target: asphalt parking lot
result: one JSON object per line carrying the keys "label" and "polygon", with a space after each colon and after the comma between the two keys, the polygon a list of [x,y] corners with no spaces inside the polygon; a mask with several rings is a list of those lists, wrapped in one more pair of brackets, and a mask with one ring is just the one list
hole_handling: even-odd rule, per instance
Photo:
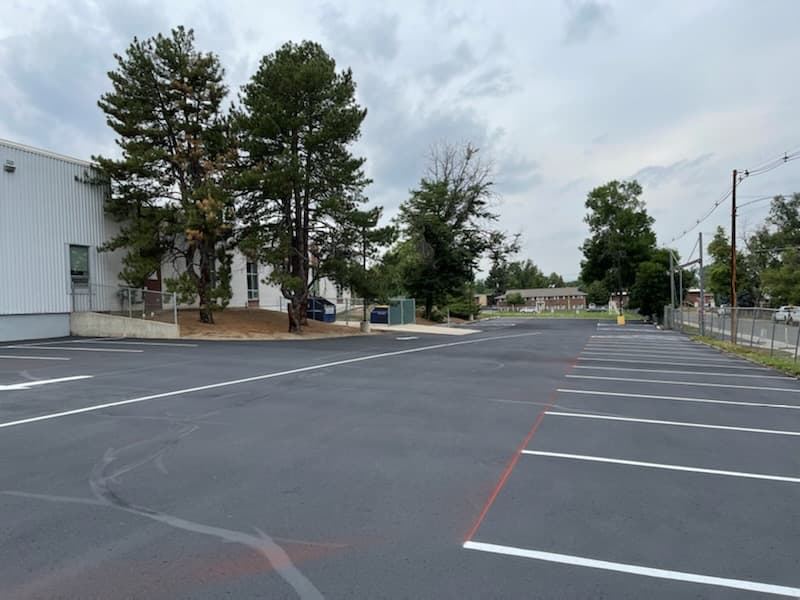
{"label": "asphalt parking lot", "polygon": [[291,342],[207,342],[68,339],[0,346],[0,574],[4,598],[711,598],[800,597],[800,383],[646,325],[615,326],[582,320],[498,319],[479,323],[481,333],[463,337],[386,335]]}

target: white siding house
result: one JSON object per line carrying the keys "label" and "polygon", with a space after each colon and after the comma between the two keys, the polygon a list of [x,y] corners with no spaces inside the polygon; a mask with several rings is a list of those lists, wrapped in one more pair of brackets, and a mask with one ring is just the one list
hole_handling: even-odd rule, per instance
{"label": "white siding house", "polygon": [[97,250],[116,230],[116,224],[104,214],[104,188],[91,183],[91,163],[14,143],[0,140],[0,341],[69,335],[70,290],[73,284],[115,285],[121,266],[121,253],[101,253]]}

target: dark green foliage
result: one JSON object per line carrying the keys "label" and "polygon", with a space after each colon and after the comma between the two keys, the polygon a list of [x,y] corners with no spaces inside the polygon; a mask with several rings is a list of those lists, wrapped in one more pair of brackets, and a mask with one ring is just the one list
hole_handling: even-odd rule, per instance
{"label": "dark green foliage", "polygon": [[768,269],[763,273],[762,278],[764,289],[769,290],[772,306],[779,306],[787,304],[800,305],[800,251],[796,248],[789,248],[781,252],[781,258],[778,264]]}
{"label": "dark green foliage", "polygon": [[600,305],[604,305],[608,304],[610,296],[610,292],[604,280],[598,280],[589,284],[585,289],[587,296],[587,302],[591,304]]}
{"label": "dark green foliage", "polygon": [[213,322],[212,309],[224,306],[230,298],[230,284],[212,285],[213,261],[222,265],[216,271],[223,275],[229,271],[230,255],[228,244],[234,217],[232,196],[225,175],[235,156],[222,103],[227,93],[223,80],[224,73],[216,55],[199,53],[195,48],[193,31],[178,27],[168,36],[161,35],[142,41],[135,38],[124,55],[116,55],[117,69],[108,73],[113,90],[103,94],[99,103],[122,151],[120,160],[96,157],[101,177],[110,183],[111,193],[106,206],[108,213],[120,223],[120,231],[103,249],[110,250],[123,248],[127,250],[120,279],[137,288],[167,260],[174,264],[179,277],[166,281],[168,289],[179,291],[183,302],[199,298],[201,321]]}
{"label": "dark green foliage", "polygon": [[383,268],[379,254],[380,250],[390,245],[396,239],[397,231],[393,226],[378,227],[382,211],[379,207],[364,211],[355,211],[349,215],[348,227],[342,228],[340,237],[335,240],[335,245],[327,253],[325,273],[340,285],[349,289],[355,298],[363,299],[364,312],[362,318],[367,321],[366,307],[369,302],[376,301],[386,302],[392,294],[393,281],[391,272]]}
{"label": "dark green foliage", "polygon": [[[800,303],[800,281],[798,281],[798,252],[800,248],[800,194],[795,193],[791,197],[777,196],[772,201],[770,212],[765,224],[746,241],[749,252],[746,259],[753,278],[759,282],[764,293],[768,295],[772,306]],[[759,301],[761,289],[757,295]]]}
{"label": "dark green foliage", "polygon": [[541,271],[529,258],[528,260],[512,262],[509,266],[508,272],[509,274],[509,289],[522,289],[543,288],[548,286],[548,278]]}
{"label": "dark green foliage", "polygon": [[[707,290],[713,293],[718,303],[730,304],[731,298],[730,290],[731,268],[730,262],[731,250],[730,242],[723,227],[718,227],[713,238],[708,246],[708,266],[705,272],[705,286]],[[736,272],[737,306],[753,306],[760,295],[758,279],[752,268],[752,262],[741,252],[737,249],[737,268]]]}
{"label": "dark green foliage", "polygon": [[662,315],[664,307],[670,303],[671,295],[669,272],[670,261],[669,256],[669,251],[665,249],[656,249],[651,255],[650,259],[639,264],[636,274],[636,279],[630,291],[630,307],[639,310],[640,314],[650,317],[658,318]]}
{"label": "dark green foliage", "polygon": [[524,299],[520,293],[515,292],[506,296],[506,304],[513,306],[520,306],[525,303]]}
{"label": "dark green foliage", "polygon": [[365,200],[361,192],[368,183],[363,171],[364,159],[352,156],[348,147],[358,139],[366,112],[355,100],[356,86],[350,70],[337,71],[335,61],[315,42],[303,42],[299,44],[289,43],[263,58],[258,69],[242,92],[242,109],[236,120],[244,156],[244,168],[239,184],[243,194],[239,215],[245,225],[242,238],[257,256],[272,268],[269,280],[280,287],[283,295],[289,300],[289,331],[299,332],[305,319],[305,309],[310,287],[320,277],[342,271],[352,249],[353,235],[358,229],[359,207]]}
{"label": "dark green foliage", "polygon": [[581,267],[581,280],[586,282],[603,281],[608,289],[617,292],[627,290],[634,284],[640,263],[649,260],[656,243],[656,237],[652,229],[653,220],[647,213],[643,201],[639,198],[642,192],[641,186],[635,181],[626,182],[612,181],[589,192],[585,205],[588,210],[585,220],[590,230],[590,237],[586,239],[581,249],[584,255]]}
{"label": "dark green foliage", "polygon": [[448,146],[434,150],[428,173],[421,181],[418,189],[413,191],[411,198],[402,204],[399,218],[407,244],[403,270],[404,285],[408,292],[424,302],[426,318],[430,318],[434,305],[446,305],[448,297],[459,293],[468,282],[472,281],[480,257],[492,247],[493,233],[485,225],[497,217],[489,208],[492,183],[489,177],[489,168],[479,160],[477,148],[467,145],[462,148]]}
{"label": "dark green foliage", "polygon": [[477,317],[480,311],[480,308],[470,293],[469,289],[465,289],[462,293],[457,296],[451,296],[448,300],[447,308],[451,317],[466,319]]}
{"label": "dark green foliage", "polygon": [[503,294],[510,285],[511,278],[509,268],[510,266],[508,258],[519,251],[520,246],[519,235],[515,235],[509,240],[507,235],[498,231],[492,233],[490,237],[490,247],[488,252],[488,256],[490,263],[490,269],[484,284],[491,294],[498,295]]}

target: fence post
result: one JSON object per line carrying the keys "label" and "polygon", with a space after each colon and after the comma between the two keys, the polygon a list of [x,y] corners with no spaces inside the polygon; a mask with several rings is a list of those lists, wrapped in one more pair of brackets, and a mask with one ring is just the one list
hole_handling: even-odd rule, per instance
{"label": "fence post", "polygon": [[173,308],[173,312],[174,324],[178,326],[177,307],[177,297],[176,292],[173,292],[172,294]]}
{"label": "fence post", "polygon": [[800,328],[798,328],[796,339],[794,354],[794,362],[797,362],[798,354],[798,346],[800,346]]}
{"label": "fence post", "polygon": [[758,311],[759,310],[754,308],[753,311],[753,316],[751,329],[750,346],[751,347],[753,346],[754,336],[754,332],[756,320],[756,316]]}
{"label": "fence post", "polygon": [[773,317],[772,324],[771,340],[770,345],[770,356],[774,355],[773,354],[774,348],[774,342],[776,326],[776,321]]}
{"label": "fence post", "polygon": [[129,288],[126,288],[126,292],[128,307],[129,318],[132,318],[132,305],[131,292],[131,288],[127,287]]}

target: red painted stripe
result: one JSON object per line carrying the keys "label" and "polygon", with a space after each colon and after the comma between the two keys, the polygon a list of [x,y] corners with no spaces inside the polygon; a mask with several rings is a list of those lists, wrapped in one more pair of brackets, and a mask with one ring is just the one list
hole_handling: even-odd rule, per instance
{"label": "red painted stripe", "polygon": [[511,459],[500,479],[493,490],[487,502],[467,536],[466,541],[471,541],[478,529],[500,492],[514,468],[520,457],[523,449],[525,449],[543,420],[545,413],[553,403],[555,398],[555,392],[552,397],[539,414],[537,419],[526,437]]}
{"label": "red painted stripe", "polygon": [[[501,477],[492,492],[487,502],[468,534],[465,541],[472,541],[474,536],[506,482],[522,454],[522,450],[525,449],[530,442],[544,418],[545,414],[553,404],[557,395],[555,390],[549,400],[539,414],[536,420],[528,434],[511,459]],[[564,374],[570,371],[577,364],[578,357],[576,356],[570,363]]]}

